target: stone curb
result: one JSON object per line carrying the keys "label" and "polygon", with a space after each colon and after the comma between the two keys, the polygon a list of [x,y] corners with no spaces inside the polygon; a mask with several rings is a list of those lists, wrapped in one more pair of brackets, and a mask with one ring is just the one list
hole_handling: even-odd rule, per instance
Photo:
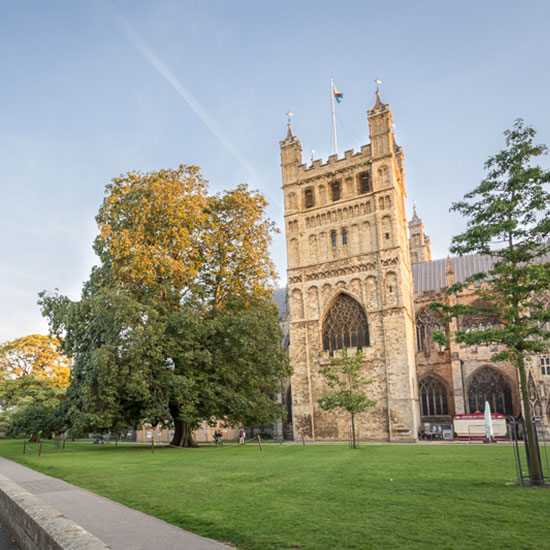
{"label": "stone curb", "polygon": [[110,548],[93,535],[23,488],[0,473],[0,519],[15,539],[21,550],[105,550]]}

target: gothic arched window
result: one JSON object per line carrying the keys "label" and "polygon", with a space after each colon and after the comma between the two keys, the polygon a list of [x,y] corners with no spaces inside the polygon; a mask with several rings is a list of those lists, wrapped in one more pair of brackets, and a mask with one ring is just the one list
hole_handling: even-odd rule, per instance
{"label": "gothic arched window", "polygon": [[419,388],[421,411],[421,416],[431,416],[448,415],[448,407],[447,390],[441,381],[436,378],[431,376],[427,376],[419,382]]}
{"label": "gothic arched window", "polygon": [[314,205],[314,198],[313,189],[309,188],[305,190],[304,194],[305,204],[305,208],[312,208]]}
{"label": "gothic arched window", "polygon": [[491,408],[491,412],[509,415],[513,415],[512,398],[511,390],[504,376],[495,370],[489,367],[484,367],[475,374],[469,386],[468,395],[469,412],[472,413],[479,411],[483,412],[485,407],[485,401],[489,402]]}
{"label": "gothic arched window", "polygon": [[370,178],[370,173],[368,172],[363,172],[358,175],[359,189],[359,193],[362,194],[367,193],[371,191]]}
{"label": "gothic arched window", "polygon": [[335,181],[330,184],[331,192],[331,197],[332,201],[336,201],[340,200],[341,194],[341,185],[340,181]]}
{"label": "gothic arched window", "polygon": [[493,328],[500,328],[500,322],[498,316],[491,311],[491,306],[480,301],[476,301],[472,306],[480,311],[473,314],[462,317],[462,329],[468,332],[472,332],[486,330]]}
{"label": "gothic arched window", "polygon": [[340,294],[328,311],[323,322],[322,333],[323,349],[332,353],[335,350],[352,347],[360,348],[370,345],[368,324],[365,312],[361,306],[357,301],[346,294]]}
{"label": "gothic arched window", "polygon": [[423,351],[427,354],[429,354],[432,347],[432,334],[433,330],[441,329],[442,328],[438,321],[439,317],[437,313],[427,308],[422,309],[416,316],[417,351]]}

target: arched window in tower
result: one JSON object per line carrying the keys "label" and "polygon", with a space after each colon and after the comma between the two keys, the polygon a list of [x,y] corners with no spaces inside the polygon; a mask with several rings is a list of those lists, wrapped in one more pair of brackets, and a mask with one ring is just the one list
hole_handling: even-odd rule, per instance
{"label": "arched window in tower", "polygon": [[323,323],[322,332],[323,350],[329,351],[332,355],[333,351],[351,347],[355,347],[359,349],[370,345],[368,324],[365,312],[359,303],[347,294],[340,294],[327,312]]}
{"label": "arched window in tower", "polygon": [[477,411],[483,412],[485,407],[485,401],[489,402],[492,412],[508,415],[513,415],[512,398],[511,390],[504,376],[494,369],[489,367],[484,367],[478,371],[473,377],[468,388],[468,399],[469,413],[473,413]]}
{"label": "arched window in tower", "polygon": [[416,316],[417,351],[422,351],[427,355],[429,355],[433,345],[432,332],[442,328],[438,321],[439,315],[435,312],[427,308],[423,308]]}
{"label": "arched window in tower", "polygon": [[348,238],[347,229],[343,228],[345,229],[342,229],[342,244],[343,246],[347,246],[348,242]]}
{"label": "arched window in tower", "polygon": [[358,175],[358,181],[359,193],[362,194],[367,193],[371,191],[371,184],[370,173],[368,172],[363,172]]}
{"label": "arched window in tower", "polygon": [[336,231],[331,231],[331,244],[332,248],[335,248],[337,245],[337,238]]}
{"label": "arched window in tower", "polygon": [[304,191],[304,198],[305,208],[312,208],[314,205],[314,198],[313,189],[309,188]]}
{"label": "arched window in tower", "polygon": [[339,181],[334,181],[330,184],[331,192],[331,197],[332,201],[336,201],[340,200],[341,196],[341,182]]}
{"label": "arched window in tower", "polygon": [[443,383],[435,377],[428,376],[419,381],[419,391],[421,410],[421,416],[426,417],[449,415],[448,404],[447,391]]}

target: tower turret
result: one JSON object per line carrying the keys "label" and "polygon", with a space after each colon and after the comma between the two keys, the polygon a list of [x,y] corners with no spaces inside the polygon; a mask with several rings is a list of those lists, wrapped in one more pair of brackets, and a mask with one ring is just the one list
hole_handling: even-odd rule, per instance
{"label": "tower turret", "polygon": [[413,215],[409,223],[409,243],[411,260],[411,264],[414,264],[431,261],[431,241],[429,237],[425,235],[424,230],[423,222],[418,216],[416,210],[416,204],[413,207]]}

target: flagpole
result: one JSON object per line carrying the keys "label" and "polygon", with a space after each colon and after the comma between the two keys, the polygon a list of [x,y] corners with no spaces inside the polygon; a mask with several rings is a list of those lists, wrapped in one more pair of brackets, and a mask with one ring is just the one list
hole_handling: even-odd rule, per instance
{"label": "flagpole", "polygon": [[330,80],[330,86],[331,90],[330,93],[331,97],[332,119],[333,124],[334,146],[334,150],[335,154],[338,154],[338,147],[336,129],[335,109],[334,100],[334,87],[333,78],[331,75]]}

